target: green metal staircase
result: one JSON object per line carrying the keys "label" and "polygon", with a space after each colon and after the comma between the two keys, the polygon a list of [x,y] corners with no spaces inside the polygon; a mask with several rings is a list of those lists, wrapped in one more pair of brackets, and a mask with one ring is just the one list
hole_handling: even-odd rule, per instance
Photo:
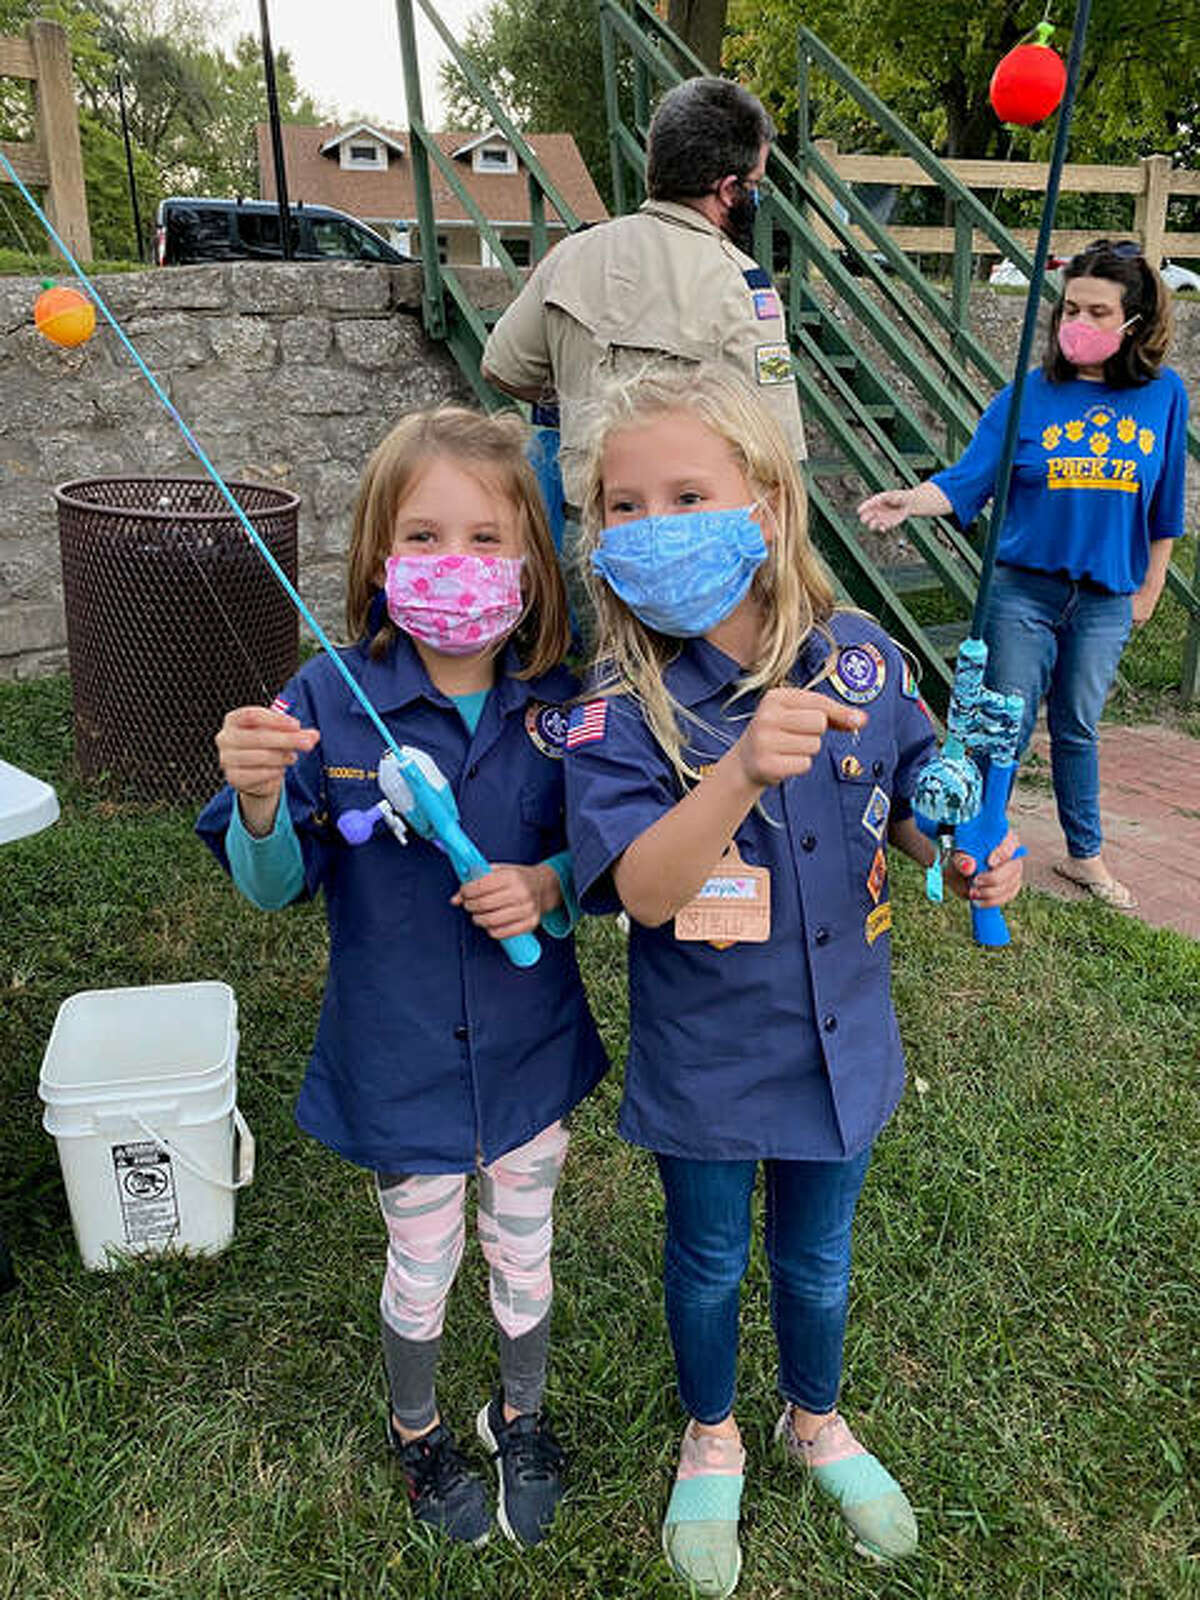
{"label": "green metal staircase", "polygon": [[[794,156],[773,148],[756,228],[756,256],[771,266],[788,308],[794,365],[812,455],[806,467],[812,531],[846,598],[872,612],[920,660],[926,697],[941,711],[949,698],[953,658],[971,613],[986,526],[965,534],[943,519],[912,519],[904,528],[905,549],[863,533],[853,509],[858,499],[878,489],[917,482],[958,457],[988,399],[1009,377],[969,326],[973,235],[981,231],[1000,255],[1030,274],[1033,260],[988,209],[807,28],[798,29],[798,135]],[[955,251],[948,286],[926,278],[834,169],[812,137],[810,85],[821,72],[938,185],[954,229]],[[613,190],[618,212],[634,208],[644,196],[644,142],[653,106],[661,90],[704,69],[645,0],[594,0],[599,12]],[[524,276],[466,194],[454,170],[424,128],[410,0],[397,0],[422,239],[434,237],[429,163],[466,204],[515,289]],[[492,315],[476,310],[454,272],[431,259],[424,264],[426,331],[446,341],[484,405],[512,405],[482,380],[478,362]],[[428,0],[415,0],[517,153],[529,179],[536,260],[545,251],[545,205],[550,204],[570,229],[577,220],[486,83],[479,79]],[[1184,668],[1184,694],[1200,693],[1200,588],[1172,567],[1169,583],[1192,618]],[[1200,460],[1200,434],[1191,429],[1188,449]]]}

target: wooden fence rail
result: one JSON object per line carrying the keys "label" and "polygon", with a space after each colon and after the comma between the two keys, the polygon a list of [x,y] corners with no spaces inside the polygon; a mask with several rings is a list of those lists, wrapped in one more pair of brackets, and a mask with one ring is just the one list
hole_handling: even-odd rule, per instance
{"label": "wooden fence rail", "polygon": [[[1137,239],[1147,259],[1158,265],[1165,255],[1175,260],[1200,258],[1200,232],[1170,232],[1167,225],[1169,200],[1174,196],[1200,196],[1200,172],[1173,167],[1170,156],[1154,154],[1143,158],[1134,166],[1067,164],[1062,172],[1061,191],[1130,196],[1133,201],[1130,228],[1112,230],[1113,235]],[[911,158],[840,153],[833,140],[817,139],[813,144],[845,182],[936,188],[938,181]],[[1037,191],[1045,191],[1048,165],[1034,162],[950,159],[941,164],[970,189]],[[953,255],[955,248],[954,227],[888,225],[888,232],[903,251]],[[1100,229],[1055,231],[1052,242],[1053,252],[1068,256],[1095,237]],[[977,231],[971,245],[976,252],[996,254],[996,245]],[[1036,241],[1036,230],[1012,229],[1013,237],[1030,249]]]}
{"label": "wooden fence rail", "polygon": [[66,32],[60,25],[39,18],[29,24],[25,37],[0,36],[0,76],[27,80],[32,84],[35,116],[35,140],[3,143],[3,151],[24,183],[44,190],[46,215],[75,256],[90,262],[92,251],[70,52]]}

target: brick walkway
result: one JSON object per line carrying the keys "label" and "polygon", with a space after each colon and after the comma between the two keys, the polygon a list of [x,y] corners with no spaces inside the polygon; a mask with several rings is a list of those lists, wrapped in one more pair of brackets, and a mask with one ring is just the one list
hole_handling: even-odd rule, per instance
{"label": "brick walkway", "polygon": [[[1138,916],[1149,925],[1172,928],[1200,941],[1200,741],[1160,727],[1105,724],[1101,730],[1101,807],[1105,859],[1114,875],[1135,893],[1139,902]],[[1056,876],[1051,867],[1066,855],[1049,782],[1048,743],[1043,730],[1034,737],[1034,752],[1042,758],[1035,779],[1019,782],[1009,815],[1029,853],[1025,882],[1064,898],[1083,899],[1085,893]]]}

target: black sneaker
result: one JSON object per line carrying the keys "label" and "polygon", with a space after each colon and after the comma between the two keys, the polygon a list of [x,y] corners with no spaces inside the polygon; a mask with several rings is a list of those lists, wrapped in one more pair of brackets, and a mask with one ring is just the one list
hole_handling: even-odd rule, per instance
{"label": "black sneaker", "polygon": [[480,1478],[470,1470],[446,1425],[439,1423],[428,1433],[407,1443],[399,1436],[389,1415],[388,1430],[390,1445],[400,1461],[414,1518],[445,1533],[451,1539],[474,1545],[484,1544],[489,1535],[491,1519],[485,1488]]}
{"label": "black sneaker", "polygon": [[477,1416],[477,1431],[496,1464],[499,1484],[497,1518],[502,1531],[510,1540],[523,1545],[537,1545],[546,1535],[564,1491],[565,1456],[554,1435],[544,1411],[505,1422],[499,1390]]}

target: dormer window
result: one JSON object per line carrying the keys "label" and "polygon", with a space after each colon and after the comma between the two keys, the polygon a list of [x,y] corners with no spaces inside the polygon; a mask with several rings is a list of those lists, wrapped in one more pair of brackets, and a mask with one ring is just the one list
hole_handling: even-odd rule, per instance
{"label": "dormer window", "polygon": [[350,169],[363,169],[376,170],[385,169],[387,165],[386,152],[382,144],[366,140],[350,140],[343,147],[343,167]]}
{"label": "dormer window", "polygon": [[516,156],[512,147],[506,144],[479,145],[472,153],[473,171],[477,173],[514,173],[518,170]]}

